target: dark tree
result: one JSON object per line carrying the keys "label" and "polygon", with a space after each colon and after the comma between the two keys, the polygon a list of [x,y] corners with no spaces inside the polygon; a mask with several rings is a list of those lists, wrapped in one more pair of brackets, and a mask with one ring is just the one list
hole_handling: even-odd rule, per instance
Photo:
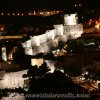
{"label": "dark tree", "polygon": [[30,66],[29,70],[27,72],[28,77],[31,78],[31,77],[34,78],[35,78],[35,77],[37,74],[37,66],[36,65],[34,66]]}
{"label": "dark tree", "polygon": [[36,80],[37,76],[39,78],[43,77],[46,73],[50,71],[50,68],[48,67],[46,62],[45,62],[40,66],[38,67],[37,65],[33,66],[30,66],[29,70],[27,72],[27,76],[30,78],[34,79],[35,78]]}
{"label": "dark tree", "polygon": [[37,73],[39,76],[43,76],[48,72],[50,71],[50,68],[48,67],[46,62],[45,62],[38,68]]}

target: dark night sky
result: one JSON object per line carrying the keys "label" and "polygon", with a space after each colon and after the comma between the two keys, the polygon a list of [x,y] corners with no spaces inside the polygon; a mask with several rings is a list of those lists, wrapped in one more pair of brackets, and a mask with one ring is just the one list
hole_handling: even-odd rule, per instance
{"label": "dark night sky", "polygon": [[40,8],[45,9],[45,8],[48,9],[60,9],[65,8],[63,9],[67,8],[65,9],[72,7],[75,3],[80,2],[78,3],[83,3],[83,7],[86,8],[84,7],[91,8],[98,8],[96,9],[100,8],[99,4],[100,0],[0,0],[0,10],[3,11],[1,10],[8,11],[15,11],[19,10],[22,11],[29,10],[38,9],[42,9]]}
{"label": "dark night sky", "polygon": [[71,5],[73,5],[73,2],[80,1],[78,0],[0,0],[0,9],[10,10],[8,9],[13,10],[14,8],[14,10],[18,9],[23,10],[24,8],[24,10],[29,9],[33,9],[36,8],[34,9],[48,8],[46,9],[59,8],[57,9],[62,8],[66,8],[70,6]]}
{"label": "dark night sky", "polygon": [[86,0],[84,4],[84,9],[86,7],[90,9],[99,9],[100,11],[100,0]]}

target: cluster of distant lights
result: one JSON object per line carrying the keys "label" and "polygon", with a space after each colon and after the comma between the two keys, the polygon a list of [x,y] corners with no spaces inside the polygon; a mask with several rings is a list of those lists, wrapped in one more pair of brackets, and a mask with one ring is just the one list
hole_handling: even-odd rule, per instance
{"label": "cluster of distant lights", "polygon": [[61,13],[62,12],[64,11],[32,11],[34,12],[30,12],[29,15],[33,15],[42,16],[49,16]]}
{"label": "cluster of distant lights", "polygon": [[3,11],[0,15],[3,16],[49,16],[58,14],[64,12],[62,11],[57,11],[59,10],[55,11],[47,11],[43,10],[45,11],[35,11],[27,13],[3,13]]}
{"label": "cluster of distant lights", "polygon": [[20,35],[16,35],[14,36],[0,36],[0,39],[20,39],[24,37],[25,36]]}
{"label": "cluster of distant lights", "polygon": [[83,5],[81,4],[75,4],[74,7],[81,7]]}

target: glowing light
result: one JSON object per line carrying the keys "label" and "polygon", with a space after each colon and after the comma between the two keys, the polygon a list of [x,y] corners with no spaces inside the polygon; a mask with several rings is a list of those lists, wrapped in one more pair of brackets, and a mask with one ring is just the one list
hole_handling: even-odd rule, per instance
{"label": "glowing light", "polygon": [[79,6],[82,6],[82,4],[79,4]]}
{"label": "glowing light", "polygon": [[8,60],[13,60],[13,56],[12,52],[9,56],[8,54]]}
{"label": "glowing light", "polygon": [[61,51],[59,50],[61,49],[57,49],[57,52]]}
{"label": "glowing light", "polygon": [[81,80],[85,80],[84,76],[83,78],[82,76]]}
{"label": "glowing light", "polygon": [[21,13],[18,13],[18,17],[20,14]]}
{"label": "glowing light", "polygon": [[15,14],[16,13],[13,13],[13,17]]}
{"label": "glowing light", "polygon": [[2,27],[1,30],[2,32],[4,29],[4,27]]}
{"label": "glowing light", "polygon": [[98,21],[94,22],[96,23],[95,28],[100,29],[100,22]]}
{"label": "glowing light", "polygon": [[32,15],[30,12],[29,15]]}
{"label": "glowing light", "polygon": [[1,15],[4,15],[4,13],[1,13]]}
{"label": "glowing light", "polygon": [[87,75],[90,73],[86,72],[84,73]]}
{"label": "glowing light", "polygon": [[6,47],[2,47],[2,59],[5,61],[7,61],[7,58]]}
{"label": "glowing light", "polygon": [[99,25],[99,24],[95,26],[98,30],[100,26]]}
{"label": "glowing light", "polygon": [[0,39],[16,39],[23,38],[23,36],[21,35],[17,35],[15,36],[0,36]]}
{"label": "glowing light", "polygon": [[[58,14],[64,11],[48,11],[44,10],[42,11],[36,11],[30,12],[27,14],[20,13],[16,13],[17,17],[18,16],[22,15],[20,16],[27,15],[32,16],[30,15],[37,16],[50,16],[56,14]],[[11,13],[11,15],[15,16],[15,13]],[[5,15],[6,15],[11,16],[7,13],[6,12]],[[0,14],[3,15],[5,14],[3,13]]]}
{"label": "glowing light", "polygon": [[28,88],[24,88],[24,91],[28,91],[29,89]]}
{"label": "glowing light", "polygon": [[9,12],[8,15],[9,16],[10,16]]}
{"label": "glowing light", "polygon": [[34,16],[36,14],[35,10],[34,12]]}
{"label": "glowing light", "polygon": [[78,5],[75,4],[74,6],[76,7]]}
{"label": "glowing light", "polygon": [[47,12],[47,14],[50,14],[50,12]]}
{"label": "glowing light", "polygon": [[44,12],[40,12],[41,16],[43,13]]}

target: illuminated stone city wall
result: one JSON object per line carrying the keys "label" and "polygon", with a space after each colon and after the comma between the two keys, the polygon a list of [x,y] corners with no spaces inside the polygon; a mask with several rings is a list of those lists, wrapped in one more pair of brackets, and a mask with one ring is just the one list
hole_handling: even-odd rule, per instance
{"label": "illuminated stone city wall", "polygon": [[56,30],[56,36],[58,36],[63,35],[63,31],[64,33],[63,28],[63,24],[58,24],[60,25],[54,25],[54,27]]}
{"label": "illuminated stone city wall", "polygon": [[45,34],[40,35],[31,37],[31,44],[34,48],[34,46],[39,46],[43,43],[48,42],[46,41],[53,40],[54,39],[56,34],[56,30],[55,29],[53,30],[47,30]]}
{"label": "illuminated stone city wall", "polygon": [[49,40],[53,40],[55,38],[56,34],[56,30],[54,29],[52,30],[47,30],[45,34],[47,35],[47,42]]}
{"label": "illuminated stone city wall", "polygon": [[80,37],[83,32],[83,25],[81,24],[77,24],[79,25],[64,25],[64,34],[67,35],[68,39],[70,39],[68,38],[74,39],[78,37]]}
{"label": "illuminated stone city wall", "polygon": [[26,79],[22,78],[23,73],[24,74],[27,74],[27,70],[25,70],[16,72],[5,73],[5,75],[3,79],[3,80],[0,81],[0,88],[9,88],[14,89],[15,88],[22,87],[23,89],[24,84],[24,80]]}
{"label": "illuminated stone city wall", "polygon": [[54,25],[54,28],[56,29],[48,30],[44,33],[44,34],[36,36],[30,37],[30,39],[23,43],[22,44],[23,48],[25,48],[25,54],[30,55],[35,55],[41,52],[46,53],[51,52],[54,48],[58,47],[58,42],[61,41],[65,42],[69,39],[75,39],[79,37],[80,37],[83,32],[83,26],[82,24],[78,24],[77,19],[78,19],[77,14],[66,14],[64,17],[64,25],[62,24]]}
{"label": "illuminated stone city wall", "polygon": [[34,55],[32,47],[25,47],[24,51],[26,55]]}
{"label": "illuminated stone city wall", "polygon": [[50,48],[47,42],[44,43],[40,45],[44,48],[44,52],[46,53],[50,52]]}
{"label": "illuminated stone city wall", "polygon": [[61,41],[66,42],[68,39],[67,35],[61,35],[63,36],[59,37],[59,41],[63,40]]}

